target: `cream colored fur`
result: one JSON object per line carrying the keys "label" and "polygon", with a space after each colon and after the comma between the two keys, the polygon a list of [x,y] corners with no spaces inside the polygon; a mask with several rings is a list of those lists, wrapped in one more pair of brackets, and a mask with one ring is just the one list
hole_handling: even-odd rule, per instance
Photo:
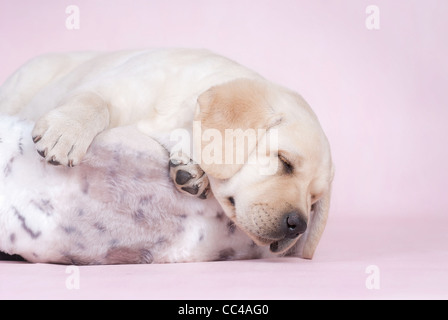
{"label": "cream colored fur", "polygon": [[[36,58],[25,65],[7,80],[0,90],[0,111],[37,122],[31,134],[38,150],[48,162],[71,167],[81,164],[88,149],[95,137],[106,130],[123,126],[133,126],[171,151],[173,145],[169,134],[180,128],[192,132],[193,120],[198,120],[203,128],[223,132],[227,129],[265,129],[270,136],[275,129],[278,136],[278,147],[259,155],[256,146],[265,143],[260,139],[246,150],[236,150],[244,153],[246,164],[221,164],[201,165],[201,159],[194,159],[199,164],[188,167],[205,172],[213,194],[227,216],[258,245],[268,246],[276,253],[295,252],[304,258],[312,258],[324,228],[329,208],[331,182],[334,174],[328,142],[315,115],[304,99],[294,92],[269,82],[256,73],[230,60],[204,50],[163,49],[126,52],[54,54]],[[289,212],[299,213],[308,226],[305,233],[299,237],[286,238],[278,231],[285,226],[285,218]],[[278,161],[279,167],[274,175],[260,175],[258,165],[248,164],[252,157]],[[195,144],[193,153],[197,154],[205,145]]]}

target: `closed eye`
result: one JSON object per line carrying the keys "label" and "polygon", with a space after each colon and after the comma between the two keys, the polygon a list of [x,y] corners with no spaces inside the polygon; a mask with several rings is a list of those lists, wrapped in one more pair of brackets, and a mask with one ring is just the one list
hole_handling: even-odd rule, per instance
{"label": "closed eye", "polygon": [[284,170],[285,173],[288,174],[292,174],[294,171],[294,167],[288,159],[286,158],[281,154],[279,154],[278,157],[279,159],[282,163]]}

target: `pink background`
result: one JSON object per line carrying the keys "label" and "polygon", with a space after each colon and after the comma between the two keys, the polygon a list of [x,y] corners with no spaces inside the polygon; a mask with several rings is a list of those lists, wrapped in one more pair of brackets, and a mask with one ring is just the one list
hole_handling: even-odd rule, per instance
{"label": "pink background", "polygon": [[[416,1],[362,0],[314,1],[282,0],[153,0],[70,0],[10,1],[0,0],[0,83],[26,60],[40,53],[59,51],[106,50],[152,47],[193,47],[208,48],[252,68],[271,80],[300,92],[317,113],[331,143],[336,170],[330,222],[320,248],[322,256],[332,258],[335,250],[340,250],[342,257],[356,256],[363,261],[380,261],[381,253],[388,252],[392,258],[405,254],[427,271],[443,266],[442,276],[447,277],[448,189],[448,40],[448,2],[442,0]],[[80,8],[80,30],[66,30],[66,7],[73,3]],[[376,4],[380,10],[380,30],[368,30],[365,25],[367,5]],[[437,250],[435,256],[412,257],[415,252]],[[432,279],[436,287],[442,283]],[[398,268],[395,275],[403,270]]]}

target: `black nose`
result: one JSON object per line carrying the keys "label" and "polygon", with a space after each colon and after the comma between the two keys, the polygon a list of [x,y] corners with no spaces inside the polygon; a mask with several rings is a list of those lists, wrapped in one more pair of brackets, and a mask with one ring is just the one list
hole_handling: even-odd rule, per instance
{"label": "black nose", "polygon": [[284,222],[284,230],[285,236],[286,238],[290,238],[292,239],[297,237],[301,234],[305,232],[307,227],[307,223],[304,217],[300,214],[296,212],[292,212],[285,215]]}

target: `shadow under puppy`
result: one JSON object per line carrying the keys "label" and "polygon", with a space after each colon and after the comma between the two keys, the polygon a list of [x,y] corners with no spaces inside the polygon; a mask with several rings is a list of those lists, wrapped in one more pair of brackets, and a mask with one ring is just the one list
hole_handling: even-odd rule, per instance
{"label": "shadow under puppy", "polygon": [[87,264],[160,263],[244,259],[270,257],[275,256],[268,248],[258,246],[225,215],[215,198],[203,200],[182,194],[176,190],[169,175],[169,154],[161,145],[132,126],[115,128],[104,132],[96,137],[81,165],[74,168],[50,166],[35,155],[35,146],[30,138],[33,123],[8,116],[0,116],[0,250],[11,255],[16,254],[31,262],[74,264],[82,265]]}

